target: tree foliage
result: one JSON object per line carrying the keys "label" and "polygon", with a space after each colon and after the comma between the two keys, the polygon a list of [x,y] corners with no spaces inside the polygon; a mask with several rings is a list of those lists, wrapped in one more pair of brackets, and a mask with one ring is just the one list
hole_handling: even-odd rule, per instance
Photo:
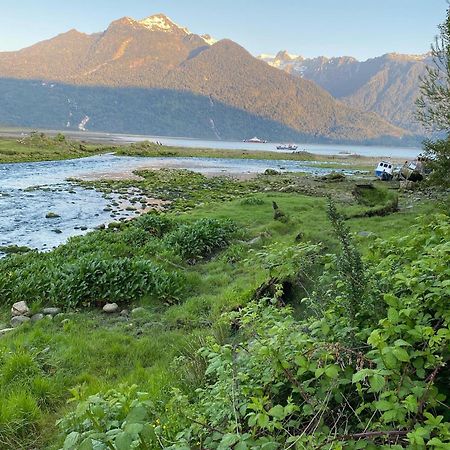
{"label": "tree foliage", "polygon": [[426,70],[426,75],[421,78],[420,97],[416,100],[417,110],[417,117],[426,129],[433,131],[444,131],[448,132],[450,129],[450,7],[446,14],[446,20],[439,27],[439,35],[435,37],[434,44],[431,45],[431,51],[433,66],[428,66]]}
{"label": "tree foliage", "polygon": [[450,131],[450,6],[446,13],[446,19],[439,27],[439,33],[431,47],[431,52],[433,63],[433,67],[427,67],[427,74],[421,78],[420,97],[416,100],[417,110],[417,118],[427,130],[447,133],[447,139],[426,140],[424,144],[425,154],[430,160],[429,165],[433,171],[430,181],[435,184],[445,187],[450,187],[450,145],[448,135]]}

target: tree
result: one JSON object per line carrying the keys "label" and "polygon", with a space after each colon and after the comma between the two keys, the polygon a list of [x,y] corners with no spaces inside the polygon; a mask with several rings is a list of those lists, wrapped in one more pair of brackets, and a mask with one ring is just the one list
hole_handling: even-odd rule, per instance
{"label": "tree", "polygon": [[434,140],[429,139],[424,142],[425,155],[430,159],[430,167],[433,171],[430,177],[430,182],[444,187],[450,187],[450,5],[446,13],[446,19],[439,27],[439,33],[431,47],[431,54],[434,66],[428,67],[426,74],[421,80],[420,95],[416,102],[417,108],[417,118],[429,131],[446,133],[447,137]]}
{"label": "tree", "polygon": [[426,68],[426,75],[421,78],[420,95],[416,102],[418,119],[429,131],[450,131],[450,6],[447,10],[445,22],[439,25],[439,35],[435,37],[434,44],[431,45],[431,53],[433,65]]}

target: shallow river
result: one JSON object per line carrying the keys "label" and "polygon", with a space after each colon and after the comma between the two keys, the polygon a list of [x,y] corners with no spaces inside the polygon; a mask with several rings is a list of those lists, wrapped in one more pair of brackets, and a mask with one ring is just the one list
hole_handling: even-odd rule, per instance
{"label": "shallow river", "polygon": [[[17,245],[26,246],[43,250],[58,246],[72,236],[83,234],[99,225],[112,221],[111,211],[105,210],[109,202],[102,194],[93,190],[87,190],[67,181],[67,178],[126,178],[135,169],[168,167],[189,169],[208,174],[219,174],[228,175],[261,173],[268,168],[284,171],[305,172],[319,175],[329,173],[330,169],[320,168],[309,162],[223,159],[197,158],[155,158],[121,157],[109,154],[74,160],[30,163],[0,164],[0,246]],[[123,211],[116,218],[133,216],[135,212]],[[60,217],[45,218],[49,212],[54,213]]]}

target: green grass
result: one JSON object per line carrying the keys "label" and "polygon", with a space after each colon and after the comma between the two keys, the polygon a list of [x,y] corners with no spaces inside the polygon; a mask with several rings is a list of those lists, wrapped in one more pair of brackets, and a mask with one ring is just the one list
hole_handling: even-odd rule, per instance
{"label": "green grass", "polygon": [[[146,190],[171,199],[174,203],[171,211],[156,219],[143,217],[130,224],[72,239],[68,244],[47,255],[11,255],[12,267],[24,267],[31,261],[44,261],[43,272],[69,261],[77,261],[85,257],[106,261],[126,257],[160,264],[168,271],[182,271],[185,281],[185,289],[177,304],[168,305],[155,296],[122,300],[121,307],[144,306],[144,312],[127,320],[119,316],[106,316],[94,307],[88,308],[78,305],[57,318],[23,326],[0,339],[0,448],[55,448],[61,441],[54,422],[75,406],[66,402],[75,393],[80,398],[115,387],[121,383],[137,384],[140,389],[150,393],[153,400],[163,402],[171,396],[171,388],[191,389],[193,373],[184,372],[176,362],[178,357],[195,351],[210,334],[225,341],[227,334],[220,326],[220,314],[244,305],[252,298],[256,289],[271,276],[256,253],[272,244],[287,248],[297,243],[299,234],[302,242],[321,243],[323,253],[335,251],[338,247],[326,214],[327,204],[326,194],[332,194],[342,212],[361,213],[385,201],[391,195],[386,191],[372,192],[361,203],[351,193],[355,183],[349,179],[339,183],[330,183],[296,175],[262,177],[246,183],[227,180],[211,180],[185,172],[160,172],[144,172],[144,180],[131,182]],[[186,261],[166,237],[173,233],[175,223],[193,226],[203,219],[230,220],[238,230],[231,242],[207,252],[202,260]],[[365,253],[376,237],[386,238],[403,234],[419,214],[430,214],[439,208],[436,202],[423,200],[409,209],[383,217],[358,217],[346,221],[353,232],[368,231],[370,236],[357,236],[358,245]],[[9,321],[10,302],[5,294],[0,307],[0,324]],[[275,220],[271,202],[276,202],[288,219],[284,222]],[[95,184],[105,189],[124,189],[129,182]],[[29,295],[25,298],[30,301],[37,296]],[[35,311],[42,305],[32,305]],[[30,288],[39,289],[38,283]],[[287,192],[279,191],[290,186]]]}
{"label": "green grass", "polygon": [[52,138],[39,133],[36,133],[31,135],[17,140],[0,138],[0,163],[9,163],[56,160],[80,158],[102,153],[108,152],[110,147],[94,145],[66,140],[62,134]]}

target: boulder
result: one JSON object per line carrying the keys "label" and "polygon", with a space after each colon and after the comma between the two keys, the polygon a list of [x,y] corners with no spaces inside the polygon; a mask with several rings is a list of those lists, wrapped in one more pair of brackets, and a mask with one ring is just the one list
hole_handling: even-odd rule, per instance
{"label": "boulder", "polygon": [[18,316],[29,316],[30,314],[30,310],[28,306],[25,301],[22,301],[14,303],[11,309],[11,313],[13,317]]}
{"label": "boulder", "polygon": [[13,316],[10,322],[11,326],[14,328],[19,326],[22,325],[22,324],[30,321],[30,318],[26,316]]}
{"label": "boulder", "polygon": [[106,303],[103,308],[103,312],[108,313],[114,313],[118,311],[119,307],[116,303]]}
{"label": "boulder", "polygon": [[33,322],[37,322],[43,319],[44,318],[44,314],[40,313],[36,314],[35,314],[31,317],[31,321]]}
{"label": "boulder", "polygon": [[141,315],[145,313],[145,308],[141,307],[137,307],[137,308],[132,309],[131,314],[133,316],[137,316]]}
{"label": "boulder", "polygon": [[61,312],[61,308],[55,307],[47,307],[42,310],[42,314],[46,315],[50,315],[54,316],[60,313]]}

